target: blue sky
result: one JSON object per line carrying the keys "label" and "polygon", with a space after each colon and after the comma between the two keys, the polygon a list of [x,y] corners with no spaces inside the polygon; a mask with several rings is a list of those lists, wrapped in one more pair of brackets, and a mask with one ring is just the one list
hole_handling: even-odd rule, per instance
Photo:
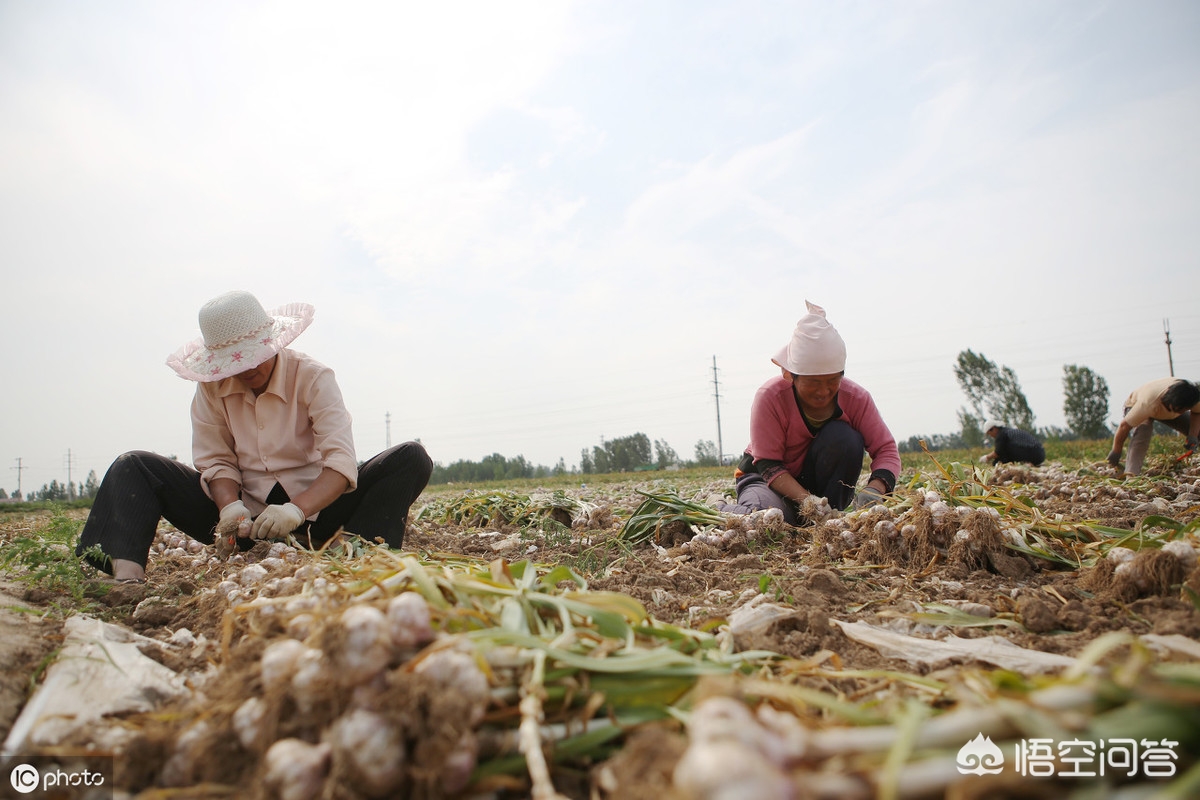
{"label": "blue sky", "polygon": [[808,299],[822,305],[849,345],[847,375],[870,388],[897,438],[953,431],[964,399],[951,371],[957,352],[969,348],[1015,370],[1040,425],[1062,425],[1062,365],[1087,365],[1109,382],[1114,422],[1130,389],[1168,373],[1162,320],[1170,319],[1176,375],[1200,379],[1200,316],[1194,298],[1200,247],[1200,6],[1187,2],[584,2],[580,3],[0,2],[0,326],[8,378],[0,399],[0,486],[13,491],[20,459],[25,490],[66,478],[67,454],[76,480],[135,447],[189,457],[191,386],[162,364],[170,351],[197,335],[196,311],[207,299],[234,287],[254,291],[268,307],[298,300],[317,305],[317,321],[294,345],[334,367],[353,415],[360,458],[392,442],[419,437],[442,464],[498,452],[549,465],[609,438],[642,432],[690,457],[697,440],[717,438],[711,361],[718,359],[724,451],[745,446],[749,404]]}

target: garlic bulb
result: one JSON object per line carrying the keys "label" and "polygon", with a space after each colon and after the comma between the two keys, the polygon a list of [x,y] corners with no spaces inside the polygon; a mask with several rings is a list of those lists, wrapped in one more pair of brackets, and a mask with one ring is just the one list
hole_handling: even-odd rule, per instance
{"label": "garlic bulb", "polygon": [[163,784],[167,786],[186,786],[195,782],[197,765],[202,754],[204,741],[210,733],[209,722],[200,720],[183,731],[175,741],[173,753],[164,765],[161,777]]}
{"label": "garlic bulb", "polygon": [[252,564],[247,566],[239,573],[238,580],[243,587],[247,587],[255,585],[264,580],[267,574],[267,570],[259,564]]}
{"label": "garlic bulb", "polygon": [[267,646],[260,658],[260,671],[264,692],[269,693],[290,683],[304,654],[311,649],[295,639],[288,638],[276,641]]}
{"label": "garlic bulb", "polygon": [[1173,555],[1179,560],[1185,571],[1189,571],[1196,566],[1198,559],[1197,553],[1193,546],[1187,542],[1179,540],[1168,542],[1162,546],[1162,550]]}
{"label": "garlic bulb", "polygon": [[474,654],[460,649],[444,648],[430,653],[416,664],[413,672],[431,677],[448,690],[456,692],[471,702],[471,710],[468,720],[468,726],[474,727],[481,721],[491,700],[490,687],[487,677],[480,668]]}
{"label": "garlic bulb", "polygon": [[467,730],[462,736],[452,752],[448,755],[441,768],[442,784],[443,792],[447,795],[455,795],[465,789],[477,764],[478,754],[478,741],[473,731]]}
{"label": "garlic bulb", "polygon": [[303,713],[309,713],[316,705],[324,694],[328,693],[332,680],[330,667],[321,650],[305,647],[296,659],[294,673],[291,679],[291,694],[299,710]]}
{"label": "garlic bulb", "polygon": [[277,741],[270,747],[264,757],[265,773],[263,777],[264,785],[281,800],[313,800],[320,796],[329,770],[332,747],[327,743],[311,744],[302,740],[289,738]]}
{"label": "garlic bulb", "polygon": [[262,741],[264,733],[264,722],[266,718],[267,706],[265,701],[257,697],[251,697],[242,703],[234,713],[231,722],[239,741],[245,749],[253,751],[257,749]]}
{"label": "garlic bulb", "polygon": [[370,797],[391,797],[404,779],[406,758],[401,733],[386,717],[366,709],[357,709],[346,714],[337,720],[327,734],[340,775],[356,789]]}
{"label": "garlic bulb", "polygon": [[386,613],[392,644],[399,649],[410,649],[424,645],[433,638],[429,605],[421,595],[411,591],[402,593],[389,601]]}
{"label": "garlic bulb", "polygon": [[1109,549],[1106,555],[1106,559],[1117,564],[1121,564],[1133,560],[1137,553],[1132,549],[1121,546],[1116,546]]}
{"label": "garlic bulb", "polygon": [[368,680],[386,668],[391,658],[391,638],[387,619],[382,611],[370,605],[360,604],[350,606],[341,614],[340,623],[346,635],[341,650],[337,654],[338,676],[343,685],[351,686]]}

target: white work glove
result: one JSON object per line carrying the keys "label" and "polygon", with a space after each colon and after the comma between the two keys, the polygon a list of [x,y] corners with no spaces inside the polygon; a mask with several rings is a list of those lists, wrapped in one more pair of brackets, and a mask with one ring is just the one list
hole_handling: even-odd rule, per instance
{"label": "white work glove", "polygon": [[276,538],[283,538],[300,526],[305,520],[305,516],[302,510],[291,502],[280,505],[269,505],[264,510],[254,521],[251,530],[251,538],[259,539]]}
{"label": "white work glove", "polygon": [[853,506],[855,510],[867,508],[883,501],[883,494],[871,486],[866,486],[856,494],[853,500]]}
{"label": "white work glove", "polygon": [[251,514],[241,500],[235,500],[220,510],[218,523],[216,527],[216,534],[223,535],[234,533],[242,522],[251,518]]}

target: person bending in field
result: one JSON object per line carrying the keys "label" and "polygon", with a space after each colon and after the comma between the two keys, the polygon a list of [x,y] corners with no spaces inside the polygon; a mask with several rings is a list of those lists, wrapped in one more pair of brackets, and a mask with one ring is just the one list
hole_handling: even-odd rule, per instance
{"label": "person bending in field", "polygon": [[[844,376],[846,346],[840,335],[827,319],[823,308],[806,301],[807,313],[797,323],[790,341],[771,360],[782,372],[761,386],[753,399],[750,415],[750,442],[735,471],[736,504],[717,504],[721,511],[744,514],[771,508],[781,509],[788,524],[802,524],[806,515],[803,510],[807,497],[825,498],[834,509],[871,505],[893,490],[901,465],[898,448],[869,391]],[[865,452],[871,456],[871,472],[864,487],[856,493]]]}
{"label": "person bending in field", "polygon": [[357,466],[348,412],[332,370],[307,355],[286,347],[312,322],[314,307],[297,302],[268,313],[250,292],[232,291],[207,302],[198,313],[202,337],[182,347],[166,361],[181,377],[198,382],[191,408],[194,468],[151,452],[133,451],[119,456],[104,476],[75,552],[120,582],[144,582],[147,557],[161,517],[197,541],[209,544],[217,537],[248,550],[255,539],[295,538],[303,545],[318,548],[341,529],[399,549],[404,536],[409,509],[431,477],[432,460],[417,441],[400,444]]}
{"label": "person bending in field", "polygon": [[1107,456],[1108,463],[1118,469],[1125,442],[1130,441],[1125,473],[1131,475],[1140,474],[1153,432],[1153,424],[1156,419],[1186,436],[1186,449],[1195,450],[1200,429],[1200,387],[1189,381],[1171,377],[1151,381],[1134,390],[1125,401],[1123,417],[1115,433],[1111,452]]}
{"label": "person bending in field", "polygon": [[984,455],[980,460],[986,462],[999,463],[1023,462],[1037,467],[1045,461],[1045,452],[1043,444],[1031,433],[1017,428],[1006,427],[994,421],[989,421],[984,424],[984,434],[994,440],[994,451]]}

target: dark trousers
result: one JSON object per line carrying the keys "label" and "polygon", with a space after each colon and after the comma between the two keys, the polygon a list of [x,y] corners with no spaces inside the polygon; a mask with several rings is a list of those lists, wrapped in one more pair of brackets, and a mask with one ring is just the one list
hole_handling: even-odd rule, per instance
{"label": "dark trousers", "polygon": [[[797,481],[804,488],[817,496],[826,498],[833,509],[845,509],[852,502],[857,482],[861,474],[865,443],[862,435],[845,421],[835,420],[824,424],[808,449]],[[771,489],[758,473],[745,473],[737,482],[737,505],[726,505],[722,510],[732,513],[748,513],[769,508],[778,508],[783,511],[788,524],[798,524],[800,519],[793,505]]]}
{"label": "dark trousers", "polygon": [[[102,481],[76,548],[77,557],[97,544],[107,558],[134,561],[144,566],[161,518],[192,538],[211,545],[219,515],[216,504],[202,491],[199,472],[187,465],[147,451],[131,451],[116,458]],[[372,541],[379,539],[395,549],[402,546],[409,509],[427,484],[432,472],[432,461],[421,444],[407,441],[372,458],[359,468],[357,489],[342,495],[322,511],[315,522],[303,524],[294,534],[301,543],[319,547],[341,528]],[[268,503],[286,503],[290,499],[278,483],[268,497]],[[94,566],[110,572],[106,559],[90,559]],[[238,540],[244,547],[252,544],[251,540]]]}

